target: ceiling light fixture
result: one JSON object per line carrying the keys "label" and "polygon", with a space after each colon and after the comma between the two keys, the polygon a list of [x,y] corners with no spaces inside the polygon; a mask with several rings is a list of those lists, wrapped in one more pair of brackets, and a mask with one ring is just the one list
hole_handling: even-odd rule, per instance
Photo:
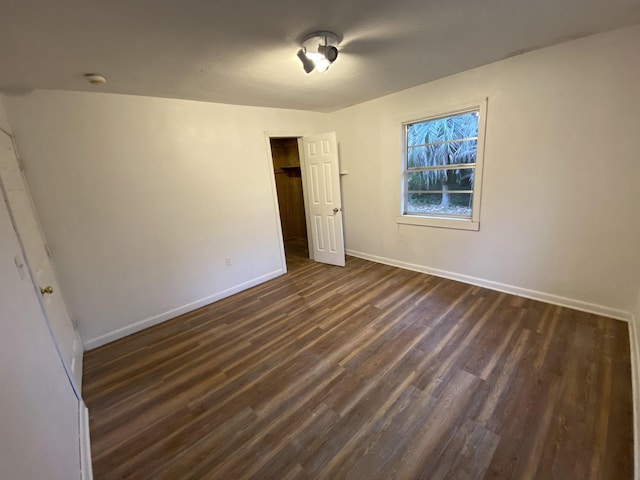
{"label": "ceiling light fixture", "polygon": [[94,73],[89,73],[84,75],[84,77],[91,85],[98,86],[104,85],[106,83],[106,79],[103,75]]}
{"label": "ceiling light fixture", "polygon": [[338,50],[337,46],[342,39],[336,34],[328,31],[318,31],[310,34],[304,37],[301,43],[301,48],[297,51],[297,56],[300,60],[306,73],[311,73],[314,69],[320,72],[326,71],[329,67],[338,57]]}

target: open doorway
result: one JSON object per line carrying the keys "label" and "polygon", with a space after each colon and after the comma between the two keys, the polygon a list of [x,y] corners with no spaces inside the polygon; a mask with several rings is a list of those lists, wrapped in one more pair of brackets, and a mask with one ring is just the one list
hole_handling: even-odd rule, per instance
{"label": "open doorway", "polygon": [[292,137],[284,138],[270,138],[271,149],[283,240],[288,271],[290,271],[300,265],[309,261],[308,235],[305,213],[304,195],[298,138]]}

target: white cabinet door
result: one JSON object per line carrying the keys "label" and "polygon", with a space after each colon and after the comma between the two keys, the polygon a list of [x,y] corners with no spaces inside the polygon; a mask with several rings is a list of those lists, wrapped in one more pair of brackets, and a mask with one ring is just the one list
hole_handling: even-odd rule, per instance
{"label": "white cabinet door", "polygon": [[65,367],[74,385],[78,398],[81,398],[82,363],[83,349],[80,339],[73,325],[61,294],[59,285],[46,249],[45,243],[27,185],[18,163],[11,139],[8,135],[0,131],[0,176],[8,202],[9,209],[25,254],[27,262],[36,291],[44,290],[39,299],[56,345]]}
{"label": "white cabinet door", "polygon": [[81,470],[79,424],[79,402],[63,366],[44,318],[42,310],[28,272],[4,199],[0,196],[0,451],[0,478],[4,480],[33,479],[62,480],[81,479]]}
{"label": "white cabinet door", "polygon": [[345,266],[345,259],[339,167],[337,144],[335,133],[332,132],[303,138],[304,166],[306,172],[304,189],[307,193],[308,203],[308,212],[310,219],[314,259],[318,262],[341,266]]}

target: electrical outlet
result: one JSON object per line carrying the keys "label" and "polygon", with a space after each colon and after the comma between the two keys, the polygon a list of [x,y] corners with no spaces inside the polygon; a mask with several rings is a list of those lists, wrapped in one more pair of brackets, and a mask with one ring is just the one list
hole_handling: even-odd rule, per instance
{"label": "electrical outlet", "polygon": [[228,267],[232,265],[232,263],[231,258],[227,257],[225,257],[224,262],[225,260],[225,265]]}

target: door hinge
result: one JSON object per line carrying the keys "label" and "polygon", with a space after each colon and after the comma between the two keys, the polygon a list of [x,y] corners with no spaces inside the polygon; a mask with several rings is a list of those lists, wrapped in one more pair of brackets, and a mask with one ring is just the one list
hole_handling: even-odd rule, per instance
{"label": "door hinge", "polygon": [[44,244],[45,251],[49,259],[52,259],[52,254],[48,246],[48,244]]}

